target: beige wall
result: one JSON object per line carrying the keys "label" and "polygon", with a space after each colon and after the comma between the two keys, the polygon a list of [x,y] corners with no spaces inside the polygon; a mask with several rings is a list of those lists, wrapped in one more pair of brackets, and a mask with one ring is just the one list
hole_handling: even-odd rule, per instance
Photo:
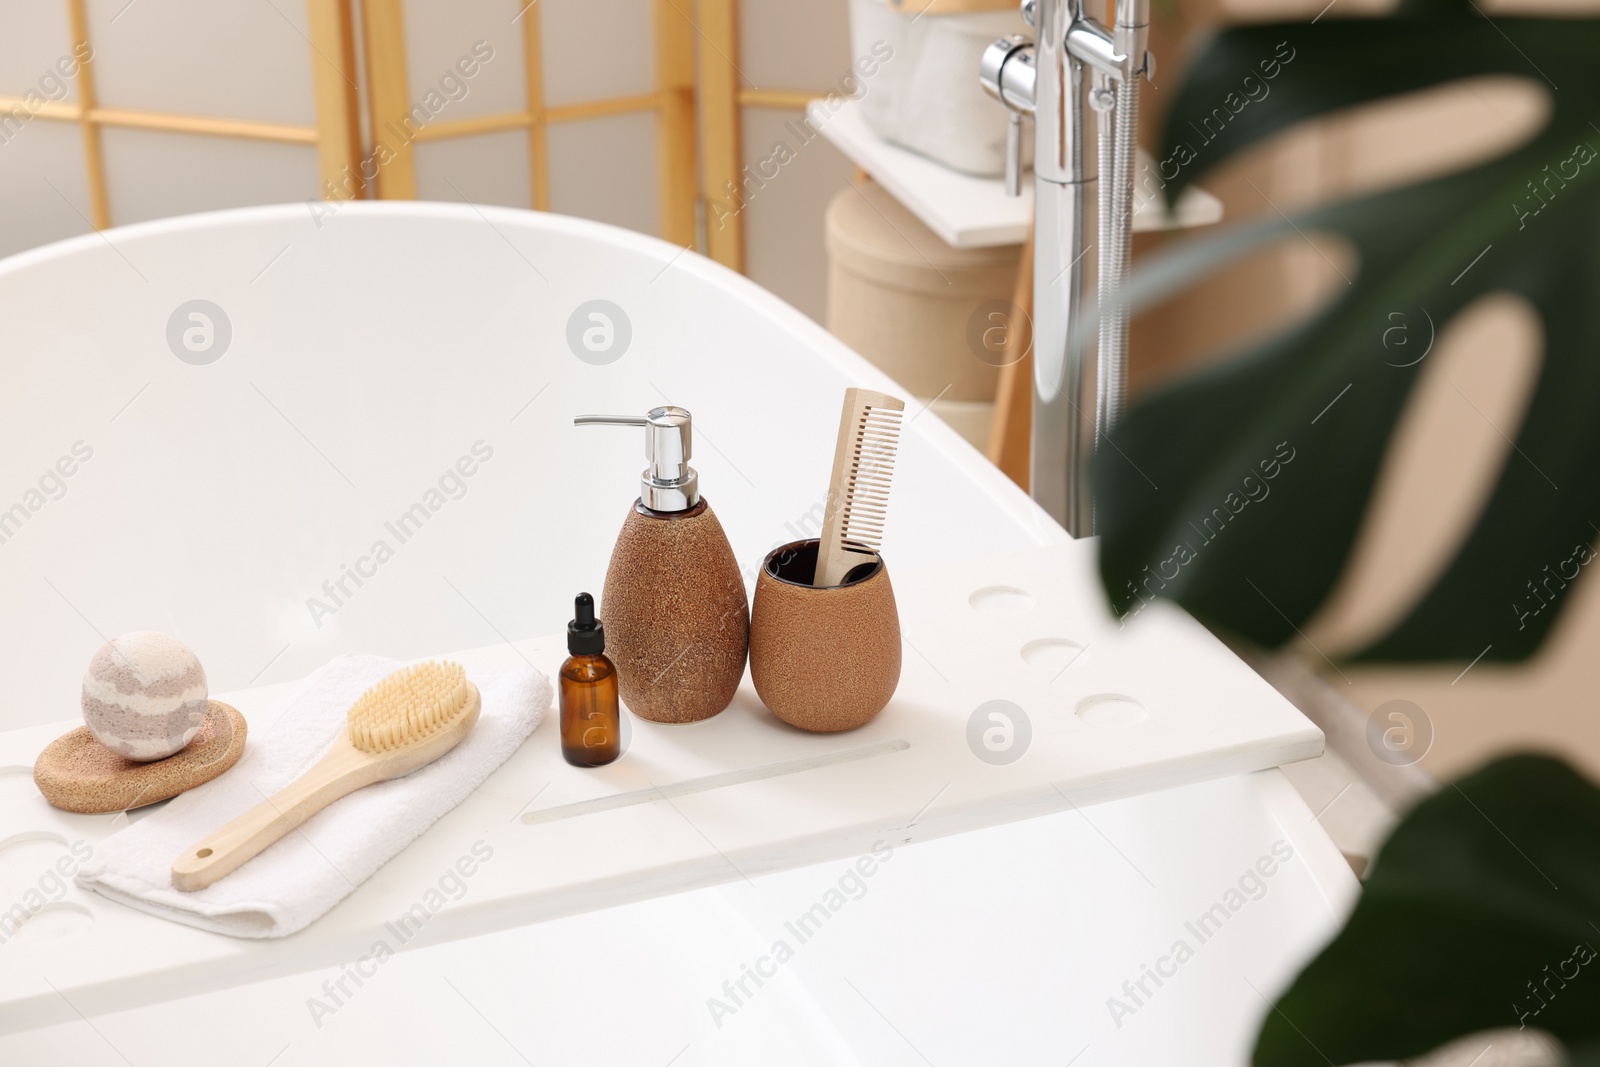
{"label": "beige wall", "polygon": [[[821,322],[826,318],[826,263],[823,216],[828,201],[851,180],[855,169],[836,149],[818,137],[797,150],[797,156],[751,203],[746,224],[747,274]],[[773,0],[743,0],[740,65],[748,79],[763,88],[827,91],[850,71],[851,55],[847,18],[848,0],[807,0],[803,4]],[[784,132],[784,122],[799,119],[799,112],[749,108],[743,121],[743,153],[748,164],[770,156],[776,141],[798,146],[798,138]]]}
{"label": "beige wall", "polygon": [[[210,0],[87,0],[100,104],[308,125],[314,122],[305,2],[219,4]],[[318,195],[314,148],[123,129],[106,129],[104,143],[112,218],[118,224],[226,207],[311,199]],[[539,0],[547,103],[554,105],[652,91],[655,81],[648,0]],[[649,232],[656,231],[655,118],[632,114],[551,128],[551,209]],[[853,173],[841,155],[818,140],[747,208],[750,276],[818,319],[825,313],[822,207]],[[450,119],[522,108],[522,36],[511,20],[524,5],[516,0],[405,0],[408,72],[413,92],[430,84],[476,41],[487,40],[496,51],[463,98],[448,105]],[[34,118],[0,149],[0,256],[87,231],[88,206],[81,141],[73,125]],[[847,69],[849,53],[845,0],[744,0],[740,65],[750,83],[768,89],[825,89]],[[531,203],[526,138],[516,132],[422,144],[416,150],[419,195],[522,207]],[[64,0],[0,0],[0,94],[23,94],[70,47]],[[744,121],[745,156],[752,162],[768,152],[790,112],[750,109]]]}

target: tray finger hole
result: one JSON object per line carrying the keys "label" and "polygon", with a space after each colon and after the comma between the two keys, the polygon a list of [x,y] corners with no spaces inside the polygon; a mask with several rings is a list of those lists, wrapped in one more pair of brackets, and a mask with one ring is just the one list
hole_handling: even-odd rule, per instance
{"label": "tray finger hole", "polygon": [[1109,693],[1090,696],[1080,701],[1075,710],[1079,718],[1092,725],[1108,727],[1128,727],[1136,725],[1148,718],[1148,711],[1141,703],[1131,697],[1120,694]]}
{"label": "tray finger hole", "polygon": [[970,606],[980,612],[993,615],[1010,616],[1022,615],[1032,610],[1035,600],[1027,591],[1011,586],[989,586],[977,590],[968,597]]}
{"label": "tray finger hole", "polygon": [[1087,649],[1082,643],[1059,637],[1046,637],[1029,641],[1020,648],[1021,658],[1031,667],[1051,681],[1070,668],[1085,663]]}

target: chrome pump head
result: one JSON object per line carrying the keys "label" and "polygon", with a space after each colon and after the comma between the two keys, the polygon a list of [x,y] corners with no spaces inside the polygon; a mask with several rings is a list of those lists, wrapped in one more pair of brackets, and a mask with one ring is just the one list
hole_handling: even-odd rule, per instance
{"label": "chrome pump head", "polygon": [[583,415],[574,418],[574,425],[638,426],[646,428],[645,452],[649,465],[642,473],[640,499],[644,506],[654,511],[675,512],[689,510],[700,501],[697,472],[687,464],[691,456],[692,416],[688,410],[674,405],[652,408],[646,416]]}

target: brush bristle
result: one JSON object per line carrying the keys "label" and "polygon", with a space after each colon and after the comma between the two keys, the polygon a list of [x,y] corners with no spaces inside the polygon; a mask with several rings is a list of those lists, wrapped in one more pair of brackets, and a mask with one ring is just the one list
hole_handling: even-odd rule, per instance
{"label": "brush bristle", "polygon": [[370,754],[392,751],[416,743],[441,729],[464,711],[470,700],[470,690],[463,667],[456,663],[428,661],[391,673],[367,690],[348,711],[350,739],[356,748]]}
{"label": "brush bristle", "polygon": [[846,548],[876,553],[881,546],[884,524],[903,410],[868,405],[862,412],[855,430],[852,460],[842,517],[842,542]]}

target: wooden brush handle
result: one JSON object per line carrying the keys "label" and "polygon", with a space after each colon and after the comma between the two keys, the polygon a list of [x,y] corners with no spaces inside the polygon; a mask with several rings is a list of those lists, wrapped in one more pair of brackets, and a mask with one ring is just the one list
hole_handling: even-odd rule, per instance
{"label": "wooden brush handle", "polygon": [[343,728],[328,752],[303,775],[271,797],[187,849],[173,865],[171,875],[174,886],[185,893],[203,889],[237,869],[331,803],[367,785],[405,775],[437,759],[457,745],[475,725],[481,710],[481,695],[474,684],[466,682],[466,704],[446,725],[415,741],[381,751],[364,753],[352,744],[350,726]]}
{"label": "wooden brush handle", "polygon": [[188,893],[203,889],[229,874],[305,822],[310,817],[334,801],[383,777],[378,765],[351,746],[346,733],[342,733],[327,755],[297,780],[187,849],[172,866],[172,878],[175,888]]}

